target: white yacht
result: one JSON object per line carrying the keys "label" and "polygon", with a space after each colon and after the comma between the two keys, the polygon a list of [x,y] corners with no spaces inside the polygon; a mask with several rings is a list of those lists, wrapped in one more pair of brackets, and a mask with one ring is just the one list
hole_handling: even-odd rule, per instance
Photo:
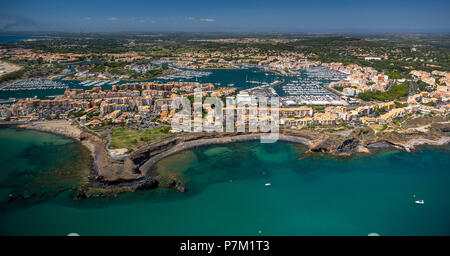
{"label": "white yacht", "polygon": [[418,204],[423,205],[424,204],[424,200],[418,200],[414,202],[416,203],[414,204]]}

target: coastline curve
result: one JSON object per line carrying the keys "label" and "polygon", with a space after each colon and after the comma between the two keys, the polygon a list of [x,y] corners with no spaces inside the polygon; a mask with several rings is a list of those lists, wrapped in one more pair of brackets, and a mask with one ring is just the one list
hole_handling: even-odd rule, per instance
{"label": "coastline curve", "polygon": [[[196,140],[182,142],[165,151],[151,157],[147,160],[139,167],[139,171],[143,174],[147,176],[152,167],[158,162],[163,159],[169,156],[188,149],[205,146],[212,145],[225,144],[239,142],[253,141],[260,140],[262,133],[260,134],[246,134],[215,138],[198,139]],[[314,143],[307,139],[299,137],[289,136],[290,135],[279,134],[279,138],[278,141],[290,142],[291,143],[301,144],[310,147]]]}

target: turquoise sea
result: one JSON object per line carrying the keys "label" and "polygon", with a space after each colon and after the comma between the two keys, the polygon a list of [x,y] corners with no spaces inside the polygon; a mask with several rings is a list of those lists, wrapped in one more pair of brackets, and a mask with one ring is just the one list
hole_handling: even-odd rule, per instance
{"label": "turquoise sea", "polygon": [[[82,183],[87,171],[87,151],[78,143],[59,136],[33,131],[2,128],[0,132],[0,235],[65,235],[74,232],[84,235],[258,235],[260,230],[262,235],[366,235],[374,232],[383,235],[450,235],[450,147],[421,147],[412,153],[393,150],[384,150],[371,155],[359,155],[347,158],[336,158],[323,155],[305,155],[303,146],[286,143],[262,144],[258,141],[203,147],[178,153],[159,162],[158,168],[161,173],[182,177],[189,191],[185,194],[165,189],[158,189],[135,194],[128,193],[115,198],[98,198],[76,201],[71,200],[71,188]],[[29,199],[7,202],[9,193],[26,195],[39,194]],[[414,200],[425,199],[425,205],[415,205]],[[273,186],[265,187],[270,182]]]}

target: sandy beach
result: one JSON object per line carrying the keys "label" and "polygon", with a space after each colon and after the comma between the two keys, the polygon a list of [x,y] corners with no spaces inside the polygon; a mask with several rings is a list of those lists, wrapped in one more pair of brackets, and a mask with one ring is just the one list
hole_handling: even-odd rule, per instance
{"label": "sandy beach", "polygon": [[63,120],[54,120],[50,121],[41,121],[26,123],[18,125],[16,126],[20,128],[31,129],[46,132],[57,134],[72,138],[78,140],[80,140],[81,130],[78,128],[72,125],[69,121]]}

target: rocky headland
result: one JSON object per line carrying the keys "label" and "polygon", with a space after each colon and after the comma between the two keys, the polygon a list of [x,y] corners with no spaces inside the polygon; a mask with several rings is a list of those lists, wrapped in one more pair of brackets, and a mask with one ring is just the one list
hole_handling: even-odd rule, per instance
{"label": "rocky headland", "polygon": [[[107,139],[68,121],[57,120],[53,121],[47,121],[20,123],[1,123],[0,126],[12,126],[20,128],[37,130],[62,135],[81,142],[90,151],[91,157],[92,174],[89,178],[89,183],[81,186],[73,199],[79,200],[92,196],[106,196],[127,191],[137,191],[151,189],[162,186],[176,189],[181,192],[185,192],[189,189],[179,180],[174,179],[164,183],[158,181],[158,171],[155,164],[163,158],[188,149],[209,145],[261,140],[261,133],[180,133],[164,139],[148,143],[121,159],[113,158],[107,150]],[[323,153],[341,156],[346,156],[356,153],[371,153],[371,149],[386,148],[392,147],[409,151],[420,145],[426,144],[433,145],[443,145],[450,142],[450,123],[441,123],[430,127],[429,132],[417,131],[406,133],[391,131],[376,133],[371,129],[364,128],[349,130],[343,133],[329,133],[305,129],[299,130],[281,129],[279,135],[279,141],[301,144],[307,147],[309,153]]]}

